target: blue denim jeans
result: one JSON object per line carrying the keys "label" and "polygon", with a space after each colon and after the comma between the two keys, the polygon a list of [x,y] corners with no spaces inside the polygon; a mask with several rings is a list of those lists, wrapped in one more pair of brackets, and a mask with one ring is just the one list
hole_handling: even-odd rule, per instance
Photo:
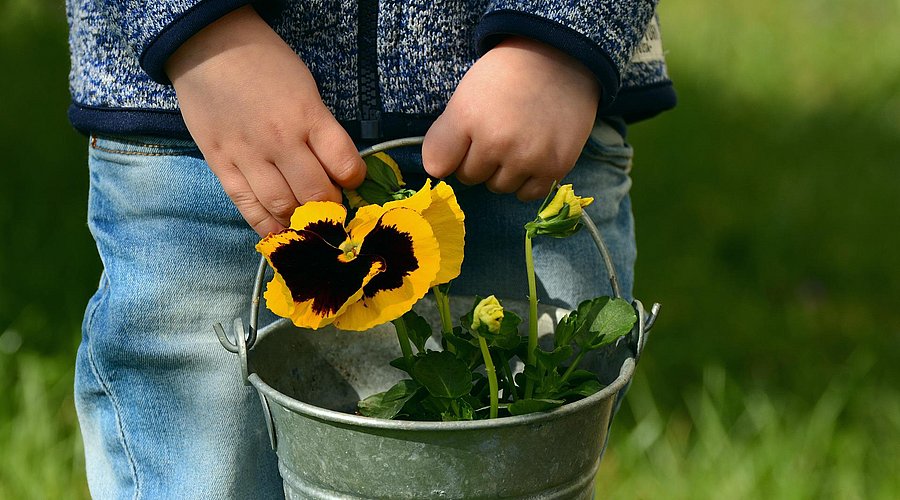
{"label": "blue denim jeans", "polygon": [[[89,153],[90,175],[89,222],[104,268],[97,291],[88,304],[76,364],[75,399],[85,446],[88,481],[94,498],[283,498],[275,454],[270,447],[260,403],[253,389],[242,384],[236,358],[220,346],[210,325],[249,315],[249,297],[259,256],[253,248],[259,237],[246,225],[191,141],[131,137],[127,138],[92,138]],[[527,291],[524,269],[522,224],[533,218],[539,203],[521,204],[510,195],[495,195],[478,186],[460,188],[457,196],[467,216],[467,247],[462,276],[452,284],[451,294],[495,293],[501,297],[525,298]],[[574,183],[577,193],[597,198],[588,210],[601,229],[613,256],[624,294],[630,300],[635,249],[629,196],[631,149],[611,127],[598,124],[576,167],[565,181]],[[610,293],[606,273],[587,233],[565,240],[538,238],[534,251],[541,301],[570,308],[585,298]],[[396,154],[411,185],[422,178],[421,160],[414,151],[400,151]],[[263,313],[261,325],[274,319]]]}

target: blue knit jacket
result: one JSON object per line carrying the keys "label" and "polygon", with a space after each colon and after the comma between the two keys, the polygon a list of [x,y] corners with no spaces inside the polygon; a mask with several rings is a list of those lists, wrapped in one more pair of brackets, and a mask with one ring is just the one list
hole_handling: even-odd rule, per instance
{"label": "blue knit jacket", "polygon": [[675,105],[675,95],[666,71],[655,13],[655,0],[366,0],[108,0],[67,0],[71,55],[70,88],[73,100],[69,115],[74,127],[87,134],[143,134],[188,137],[173,89],[163,69],[165,61],[187,38],[231,11],[251,2],[281,37],[302,57],[315,77],[324,101],[355,139],[377,139],[422,134],[444,108],[459,81],[475,59],[507,35],[522,35],[553,45],[580,60],[595,74],[603,89],[599,114],[622,116],[629,122],[647,118]]}

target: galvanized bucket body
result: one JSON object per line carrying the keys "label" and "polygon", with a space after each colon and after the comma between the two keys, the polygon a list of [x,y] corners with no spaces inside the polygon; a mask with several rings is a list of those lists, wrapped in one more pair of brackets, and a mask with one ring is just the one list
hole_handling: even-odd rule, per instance
{"label": "galvanized bucket body", "polygon": [[[599,466],[618,391],[630,380],[635,366],[634,355],[644,328],[636,327],[632,335],[588,361],[587,367],[594,370],[608,386],[593,396],[549,412],[490,420],[462,422],[412,422],[374,419],[353,414],[358,400],[387,389],[406,375],[388,365],[388,361],[401,355],[391,324],[365,332],[342,332],[329,329],[314,331],[299,329],[283,319],[260,331],[252,350],[244,350],[249,382],[260,392],[288,499],[350,499],[511,498],[586,499],[592,497],[594,477]],[[551,334],[565,310],[541,306],[539,328],[542,337]],[[427,318],[437,321],[432,303],[425,299],[415,308]],[[505,307],[524,315],[528,303],[504,300]],[[454,300],[454,306],[465,307],[472,299]],[[646,323],[642,313],[638,325]]]}

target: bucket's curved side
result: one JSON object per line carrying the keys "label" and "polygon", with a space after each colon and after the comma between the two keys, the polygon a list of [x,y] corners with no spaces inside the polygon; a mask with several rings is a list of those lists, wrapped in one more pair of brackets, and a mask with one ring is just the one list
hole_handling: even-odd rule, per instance
{"label": "bucket's curved side", "polygon": [[267,398],[277,430],[279,465],[288,498],[319,499],[347,499],[380,498],[386,499],[493,498],[590,499],[593,485],[612,412],[614,395],[554,419],[488,427],[417,430],[414,422],[406,428],[386,428],[348,424],[311,417],[283,406],[277,401]]}
{"label": "bucket's curved side", "polygon": [[[346,402],[353,404],[372,390],[385,390],[400,373],[380,372],[388,359],[398,356],[396,341],[389,332],[372,331],[360,336],[343,338],[339,333],[323,336],[322,332],[304,332],[282,322],[261,332],[259,341],[252,351],[250,383],[259,391],[271,420],[273,437],[288,498],[321,499],[539,498],[556,499],[591,499],[594,480],[610,424],[616,395],[630,379],[635,368],[634,358],[606,359],[610,373],[606,388],[591,396],[548,412],[496,419],[459,422],[411,422],[367,418],[347,412]],[[549,308],[541,314],[541,333],[551,332],[563,311]],[[326,407],[312,403],[327,393]]]}
{"label": "bucket's curved side", "polygon": [[410,422],[374,419],[317,408],[295,400],[270,387],[255,374],[249,377],[271,411],[280,469],[288,498],[321,499],[360,499],[364,498],[407,499],[454,498],[590,499],[612,415],[616,394],[634,375],[633,359],[626,359],[617,379],[600,393],[549,412],[497,419],[462,422]]}

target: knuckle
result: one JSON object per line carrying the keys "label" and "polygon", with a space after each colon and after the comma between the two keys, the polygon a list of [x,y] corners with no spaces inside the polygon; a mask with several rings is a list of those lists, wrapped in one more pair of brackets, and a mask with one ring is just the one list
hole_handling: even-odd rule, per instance
{"label": "knuckle", "polygon": [[334,201],[335,196],[333,192],[325,189],[320,190],[312,191],[304,195],[302,202],[317,201]]}
{"label": "knuckle", "polygon": [[224,177],[220,179],[220,183],[225,192],[237,207],[244,207],[259,203],[253,192],[248,189],[244,188],[242,183],[233,177]]}
{"label": "knuckle", "polygon": [[488,136],[484,147],[487,157],[500,160],[507,157],[512,154],[516,154],[520,149],[516,137],[501,130],[496,130]]}
{"label": "knuckle", "polygon": [[296,200],[283,197],[277,197],[267,200],[264,204],[269,213],[277,217],[288,219],[294,210],[298,205]]}
{"label": "knuckle", "polygon": [[361,182],[365,173],[365,169],[359,156],[355,155],[347,155],[339,159],[335,162],[335,166],[331,170],[331,176],[337,183],[343,185]]}
{"label": "knuckle", "polygon": [[486,188],[490,191],[494,193],[510,193],[514,191],[513,187],[506,183],[498,182],[492,180],[485,183]]}
{"label": "knuckle", "polygon": [[469,169],[458,169],[455,173],[456,179],[463,184],[468,185],[473,185],[478,183],[478,179],[473,175],[468,172]]}
{"label": "knuckle", "polygon": [[275,232],[275,224],[272,223],[270,217],[261,213],[256,213],[252,214],[242,214],[247,222],[258,234],[263,235]]}

